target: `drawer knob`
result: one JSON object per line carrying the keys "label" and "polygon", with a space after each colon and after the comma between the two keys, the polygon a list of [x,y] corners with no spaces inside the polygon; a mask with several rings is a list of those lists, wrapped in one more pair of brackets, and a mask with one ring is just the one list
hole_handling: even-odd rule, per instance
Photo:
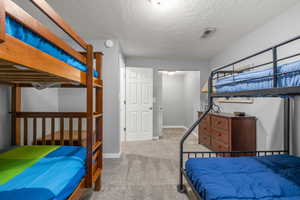
{"label": "drawer knob", "polygon": [[218,136],[222,136],[221,132],[220,134],[219,132]]}

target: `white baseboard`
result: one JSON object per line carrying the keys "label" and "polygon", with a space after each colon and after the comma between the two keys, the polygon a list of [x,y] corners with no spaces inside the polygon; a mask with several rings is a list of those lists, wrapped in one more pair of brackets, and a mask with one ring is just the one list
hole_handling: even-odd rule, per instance
{"label": "white baseboard", "polygon": [[122,153],[120,152],[118,153],[104,153],[103,156],[104,158],[113,159],[120,158]]}
{"label": "white baseboard", "polygon": [[159,140],[159,136],[153,136],[152,139],[155,140]]}
{"label": "white baseboard", "polygon": [[167,126],[163,126],[163,128],[181,128],[185,129],[187,127],[183,126],[179,126],[181,125],[177,126],[171,126],[165,125]]}

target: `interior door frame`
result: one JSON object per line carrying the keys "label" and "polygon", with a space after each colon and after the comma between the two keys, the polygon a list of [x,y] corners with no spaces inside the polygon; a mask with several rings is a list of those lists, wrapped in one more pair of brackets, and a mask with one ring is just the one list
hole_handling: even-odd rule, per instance
{"label": "interior door frame", "polygon": [[[156,89],[153,89],[154,106],[153,107],[154,122],[153,127],[154,125],[154,130],[157,130],[153,133],[154,135],[153,139],[160,139],[159,126],[159,105],[157,99],[158,97],[159,85],[157,84],[158,78],[160,71],[170,70],[171,71],[198,71],[200,74],[200,87],[202,88],[206,81],[207,80],[203,77],[206,74],[203,69],[200,68],[200,66],[184,66],[184,65],[180,67],[176,66],[168,65],[170,66],[161,66],[155,67],[153,68],[154,72],[154,76],[153,78],[154,82],[153,87]],[[200,104],[201,102],[201,97],[199,97],[200,99]]]}
{"label": "interior door frame", "polygon": [[[155,120],[154,116],[155,118],[154,112],[155,114],[155,109],[156,99],[154,97],[155,79],[155,69],[152,67],[141,67],[137,66],[125,65],[125,100],[126,102],[127,92],[127,76],[127,68],[142,68],[151,69],[153,75],[152,76],[152,100],[153,98],[152,103],[152,138],[150,139],[153,139],[155,131],[155,126],[154,122]],[[125,133],[123,142],[127,142],[127,131],[126,133],[127,126],[126,128],[127,122],[127,115],[126,117],[127,109],[127,105],[125,102]]]}

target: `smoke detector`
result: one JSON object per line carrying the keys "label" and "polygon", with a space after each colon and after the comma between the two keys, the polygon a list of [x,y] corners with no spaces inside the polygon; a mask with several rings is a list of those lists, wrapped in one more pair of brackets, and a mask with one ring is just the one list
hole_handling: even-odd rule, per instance
{"label": "smoke detector", "polygon": [[104,42],[104,46],[107,48],[112,48],[114,46],[114,42],[111,40],[107,40]]}
{"label": "smoke detector", "polygon": [[214,27],[208,27],[210,28],[205,28],[202,34],[201,33],[201,38],[204,39],[211,37],[214,35],[217,29]]}

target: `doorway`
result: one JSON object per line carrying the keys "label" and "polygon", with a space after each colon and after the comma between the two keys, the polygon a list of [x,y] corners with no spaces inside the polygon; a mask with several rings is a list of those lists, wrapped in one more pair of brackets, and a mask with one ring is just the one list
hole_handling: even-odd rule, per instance
{"label": "doorway", "polygon": [[164,131],[162,130],[170,128],[188,129],[197,118],[201,103],[200,102],[200,93],[201,89],[200,82],[200,71],[186,71],[158,70],[158,90],[157,98],[158,110],[157,114],[158,122],[158,128],[159,136],[163,138]]}

